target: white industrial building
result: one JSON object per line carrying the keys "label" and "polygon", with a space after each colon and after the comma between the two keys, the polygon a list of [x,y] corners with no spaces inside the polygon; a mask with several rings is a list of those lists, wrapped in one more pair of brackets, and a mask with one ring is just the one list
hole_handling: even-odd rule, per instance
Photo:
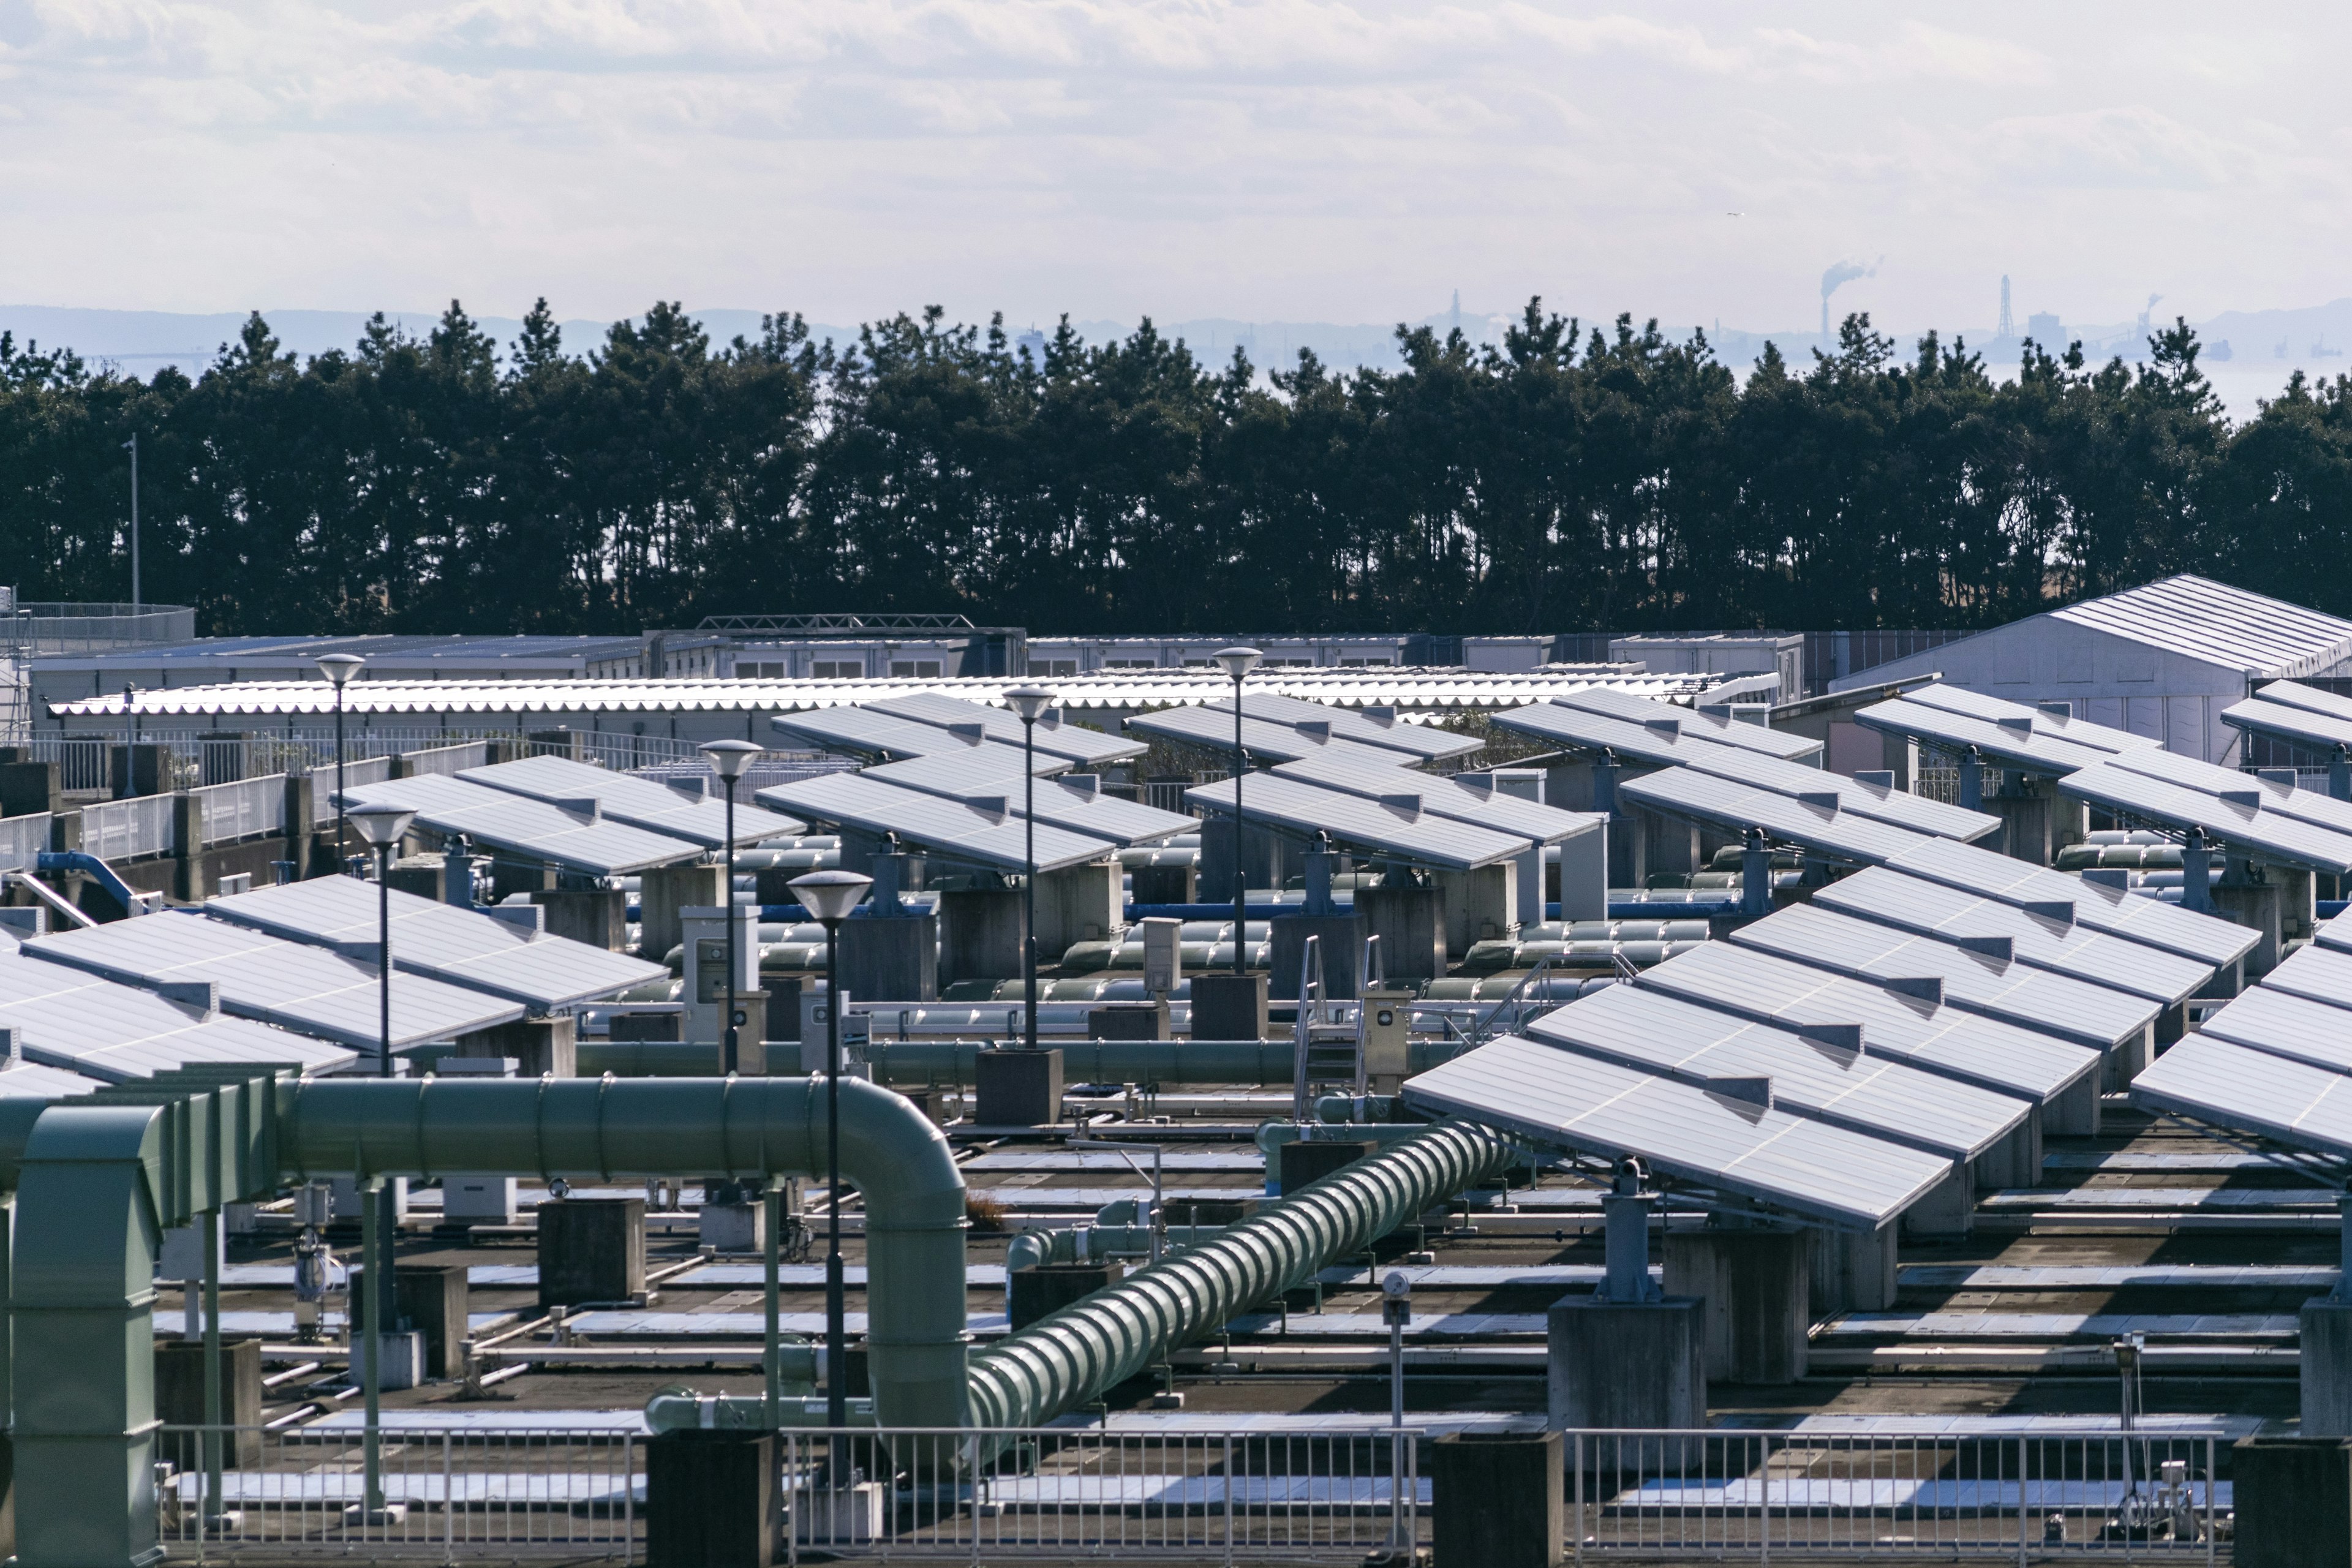
{"label": "white industrial building", "polygon": [[[2267,680],[2322,679],[2352,671],[2352,622],[2197,576],[2179,575],[2029,617],[1835,680],[1832,691],[1866,688],[1937,674],[1947,683],[2021,704],[2064,703],[2071,716],[2158,739],[2168,750],[2221,764],[2237,760],[2240,732],[2221,721],[2221,711]],[[1841,748],[1832,735],[1831,766],[1845,753],[1875,755],[1876,746]]]}

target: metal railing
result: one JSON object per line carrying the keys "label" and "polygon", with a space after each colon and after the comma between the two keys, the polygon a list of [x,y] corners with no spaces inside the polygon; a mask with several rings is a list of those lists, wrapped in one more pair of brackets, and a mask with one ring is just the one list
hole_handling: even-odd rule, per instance
{"label": "metal railing", "polygon": [[48,812],[0,818],[0,869],[28,869],[34,867],[40,853],[49,848],[52,830],[52,816]]}
{"label": "metal railing", "polygon": [[411,775],[425,773],[453,775],[463,771],[488,765],[490,742],[487,741],[471,741],[413,751],[404,753]]}
{"label": "metal railing", "polygon": [[175,847],[173,819],[174,795],[157,795],[93,804],[81,808],[82,850],[109,862],[169,853]]}
{"label": "metal railing", "polygon": [[204,802],[204,843],[207,846],[266,835],[283,835],[286,825],[286,780],[284,774],[273,774],[201,787],[187,793]]}
{"label": "metal railing", "polygon": [[[334,795],[338,780],[338,768],[331,754],[324,764],[311,768],[313,826],[333,821],[337,814]],[[347,753],[342,769],[342,781],[348,788],[382,782],[391,777],[392,756],[359,757]]]}
{"label": "metal railing", "polygon": [[2063,1554],[2200,1556],[2210,1564],[2230,1508],[2230,1482],[2216,1480],[2218,1433],[2078,1434],[2035,1436],[1702,1432],[1570,1432],[1564,1435],[1569,1484],[1569,1542],[1574,1562],[1603,1557],[1719,1558],[1768,1563],[1775,1553],[1799,1559],[1841,1556],[2033,1559]]}

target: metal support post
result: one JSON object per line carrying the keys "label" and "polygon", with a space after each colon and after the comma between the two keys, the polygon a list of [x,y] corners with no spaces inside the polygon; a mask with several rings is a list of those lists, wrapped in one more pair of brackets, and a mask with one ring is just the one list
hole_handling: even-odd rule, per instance
{"label": "metal support post", "polygon": [[780,1342],[780,1237],[782,1216],[782,1187],[773,1177],[767,1182],[763,1197],[765,1231],[763,1251],[764,1318],[765,1428],[773,1433],[780,1425],[781,1380]]}
{"label": "metal support post", "polygon": [[203,1236],[204,1352],[204,1380],[205,1422],[207,1429],[203,1449],[205,1481],[205,1509],[206,1521],[219,1519],[223,1510],[224,1425],[220,1315],[221,1240],[218,1210],[195,1216]]}

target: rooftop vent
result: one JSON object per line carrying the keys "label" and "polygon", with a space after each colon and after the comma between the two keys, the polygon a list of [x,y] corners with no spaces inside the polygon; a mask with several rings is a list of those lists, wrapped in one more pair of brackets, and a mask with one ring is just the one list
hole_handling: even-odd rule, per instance
{"label": "rooftop vent", "polygon": [[1884,982],[1885,988],[1896,994],[1927,1001],[1934,1007],[1941,1007],[1944,997],[1944,986],[1941,977],[1899,977]]}

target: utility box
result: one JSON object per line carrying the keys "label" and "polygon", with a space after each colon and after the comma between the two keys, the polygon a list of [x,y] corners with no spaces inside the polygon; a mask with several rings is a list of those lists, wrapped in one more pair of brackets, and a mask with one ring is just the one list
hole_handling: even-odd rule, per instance
{"label": "utility box", "polygon": [[1375,987],[1367,990],[1361,1001],[1364,1064],[1369,1091],[1378,1095],[1394,1095],[1410,1071],[1411,992],[1401,988]]}
{"label": "utility box", "polygon": [[394,1320],[422,1335],[423,1376],[433,1381],[460,1376],[459,1346],[467,1338],[470,1304],[468,1268],[461,1265],[401,1264],[394,1268]]}
{"label": "utility box", "polygon": [[1007,1307],[1011,1329],[1016,1331],[1119,1281],[1125,1275],[1124,1264],[1114,1260],[1097,1263],[1040,1264],[1015,1269],[1007,1274]]}
{"label": "utility box", "polygon": [[1375,1152],[1380,1145],[1369,1141],[1308,1141],[1301,1139],[1280,1144],[1277,1168],[1280,1194],[1286,1196]]}
{"label": "utility box", "polygon": [[692,1429],[657,1434],[646,1445],[646,1568],[763,1568],[776,1560],[777,1480],[779,1470],[775,1435],[761,1432]]}
{"label": "utility box", "polygon": [[929,1002],[938,1000],[939,920],[932,914],[856,916],[840,924],[837,940],[838,965],[844,991],[886,1002]]}
{"label": "utility box", "polygon": [[2346,1568],[2352,1563],[2352,1446],[2340,1439],[2248,1437],[2234,1443],[2229,1456],[2233,1479],[2235,1526],[2231,1560],[2242,1568]]}
{"label": "utility box", "polygon": [[1064,1088],[1064,1054],[1060,1048],[982,1050],[975,1055],[976,1121],[982,1126],[1045,1126],[1058,1123]]}
{"label": "utility box", "polygon": [[1167,1005],[1162,1001],[1145,1003],[1112,1003],[1093,1006],[1087,1012],[1087,1037],[1094,1040],[1153,1040],[1169,1038]]}
{"label": "utility box", "polygon": [[[724,907],[689,907],[679,911],[685,953],[684,974],[684,1037],[690,1041],[716,1041],[724,1038],[729,983],[728,942],[730,914],[734,924],[736,960],[733,974],[741,1027],[751,1023],[742,998],[762,994],[759,980],[758,910],[749,904]],[[745,1038],[761,1037],[747,1029]]]}
{"label": "utility box", "polygon": [[1433,1568],[1560,1568],[1569,1527],[1564,1495],[1564,1438],[1560,1433],[1447,1434],[1425,1448],[1432,1488]]}
{"label": "utility box", "polygon": [[[262,1463],[261,1426],[263,1402],[261,1340],[224,1340],[220,1347],[221,1416],[223,1424],[238,1428],[223,1446],[223,1461],[228,1468],[252,1468]],[[204,1344],[201,1341],[159,1339],[155,1340],[155,1416],[168,1427],[201,1426],[205,1421]],[[197,1433],[168,1431],[158,1435],[156,1457],[190,1470],[200,1469],[203,1462]]]}
{"label": "utility box", "polygon": [[645,1199],[632,1197],[616,1199],[550,1199],[537,1206],[539,1295],[541,1307],[628,1301],[646,1289]]}
{"label": "utility box", "polygon": [[1196,1040],[1264,1040],[1267,1032],[1267,977],[1263,973],[1202,973],[1191,981],[1191,1037]]}
{"label": "utility box", "polygon": [[1182,978],[1181,944],[1182,921],[1174,918],[1152,917],[1139,921],[1144,956],[1144,989],[1148,994],[1162,998],[1172,996]]}

